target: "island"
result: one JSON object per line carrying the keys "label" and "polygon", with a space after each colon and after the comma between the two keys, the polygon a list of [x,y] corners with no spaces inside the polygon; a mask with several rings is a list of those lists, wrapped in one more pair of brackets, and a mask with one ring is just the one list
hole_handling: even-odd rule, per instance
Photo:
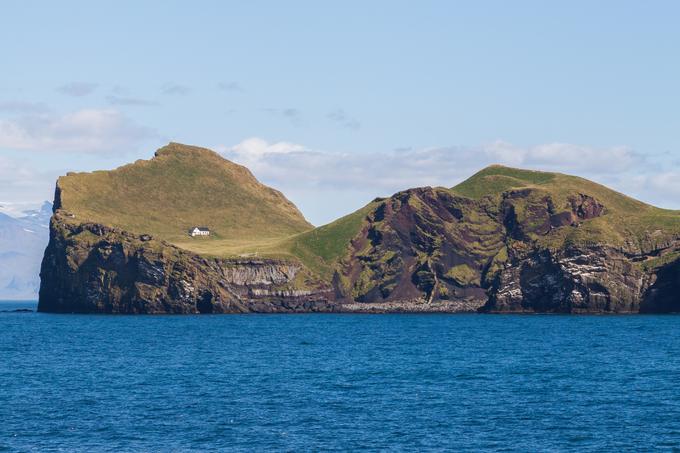
{"label": "island", "polygon": [[405,190],[386,198],[376,198],[361,209],[316,229],[283,194],[260,183],[247,168],[229,161],[211,150],[172,142],[157,151],[151,160],[140,160],[111,171],[67,174],[57,180],[48,244],[42,261],[39,312],[147,314],[343,312],[616,313],[667,313],[680,311],[680,212],[657,208],[585,179],[564,174],[489,166],[454,187],[424,187]]}

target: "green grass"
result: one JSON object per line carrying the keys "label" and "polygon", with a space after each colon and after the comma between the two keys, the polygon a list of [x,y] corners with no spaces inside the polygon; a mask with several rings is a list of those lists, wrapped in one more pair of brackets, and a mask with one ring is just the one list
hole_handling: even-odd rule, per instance
{"label": "green grass", "polygon": [[[230,162],[210,150],[178,144],[171,144],[158,151],[153,159],[124,166],[112,171],[70,174],[59,179],[62,207],[66,211],[75,215],[75,220],[103,223],[132,232],[146,233],[195,251],[221,253],[220,249],[235,250],[247,243],[272,242],[313,228],[293,204],[279,192],[259,183],[246,168]],[[193,226],[207,226],[212,230],[209,238],[190,238],[186,231]]]}
{"label": "green grass", "polygon": [[536,185],[545,184],[555,179],[556,173],[551,173],[511,168],[498,165],[492,165],[480,171],[471,177],[451,189],[457,194],[474,199],[478,199],[483,197],[496,195],[510,189],[524,187],[528,185]]}
{"label": "green grass", "polygon": [[665,255],[650,259],[639,264],[639,265],[643,270],[648,271],[656,270],[663,266],[680,260],[680,252],[672,252]]}
{"label": "green grass", "polygon": [[210,241],[186,239],[174,242],[174,244],[207,256],[248,257],[262,257],[288,259],[298,259],[317,275],[327,277],[331,276],[334,264],[344,255],[352,239],[360,230],[364,223],[364,219],[379,203],[371,202],[362,208],[329,224],[297,234],[280,238],[242,241],[238,240],[224,240]]}
{"label": "green grass", "polygon": [[291,254],[299,258],[311,269],[323,275],[329,273],[334,262],[342,257],[350,244],[350,240],[355,237],[363,225],[366,217],[379,203],[371,202],[362,208],[331,223],[292,237],[283,244]]}
{"label": "green grass", "polygon": [[[579,244],[597,244],[608,243],[614,245],[621,245],[626,242],[646,241],[652,232],[657,231],[661,239],[680,234],[680,212],[662,209],[646,204],[599,184],[579,177],[556,173],[516,169],[497,165],[493,165],[482,170],[451,189],[452,193],[475,199],[486,197],[499,198],[503,192],[513,189],[535,189],[537,197],[550,196],[554,203],[557,211],[567,209],[569,198],[581,194],[590,195],[606,207],[604,216],[584,222],[580,228],[564,228],[556,229],[548,235],[537,239],[545,245],[551,247],[561,247],[568,243]],[[522,215],[522,205],[517,207]]]}
{"label": "green grass", "polygon": [[477,272],[466,264],[461,264],[451,268],[445,275],[445,277],[453,280],[462,286],[475,285],[480,285],[480,277],[478,272]]}

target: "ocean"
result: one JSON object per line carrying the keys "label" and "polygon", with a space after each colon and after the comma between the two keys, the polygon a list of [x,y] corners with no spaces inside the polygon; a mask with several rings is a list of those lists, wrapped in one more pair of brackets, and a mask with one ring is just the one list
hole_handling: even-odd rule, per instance
{"label": "ocean", "polygon": [[[351,314],[150,316],[95,315],[57,315],[37,313],[1,312],[0,317],[0,451],[55,452],[361,451],[680,451],[680,316],[443,315],[355,315]],[[0,310],[35,307],[36,303],[0,303]]]}

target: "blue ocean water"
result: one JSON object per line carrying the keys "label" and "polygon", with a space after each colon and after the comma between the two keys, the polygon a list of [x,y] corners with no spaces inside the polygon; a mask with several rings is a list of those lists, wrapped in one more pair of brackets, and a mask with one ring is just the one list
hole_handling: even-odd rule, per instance
{"label": "blue ocean water", "polygon": [[[680,450],[680,316],[371,315],[214,315],[192,316],[91,316],[0,312],[0,451],[72,452],[171,451],[335,451],[358,450],[381,451],[619,451]],[[3,303],[0,309],[16,308],[17,304]]]}

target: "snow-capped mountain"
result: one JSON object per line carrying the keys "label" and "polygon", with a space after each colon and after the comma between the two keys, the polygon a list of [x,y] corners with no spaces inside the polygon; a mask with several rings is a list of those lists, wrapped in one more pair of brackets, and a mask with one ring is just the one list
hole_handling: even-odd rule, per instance
{"label": "snow-capped mountain", "polygon": [[15,216],[10,216],[4,212],[13,212],[8,209],[0,209],[0,299],[4,300],[21,299],[36,299],[40,283],[39,276],[41,260],[49,237],[49,220],[52,213],[52,203],[46,202],[38,209],[26,210],[18,214],[14,212]]}

